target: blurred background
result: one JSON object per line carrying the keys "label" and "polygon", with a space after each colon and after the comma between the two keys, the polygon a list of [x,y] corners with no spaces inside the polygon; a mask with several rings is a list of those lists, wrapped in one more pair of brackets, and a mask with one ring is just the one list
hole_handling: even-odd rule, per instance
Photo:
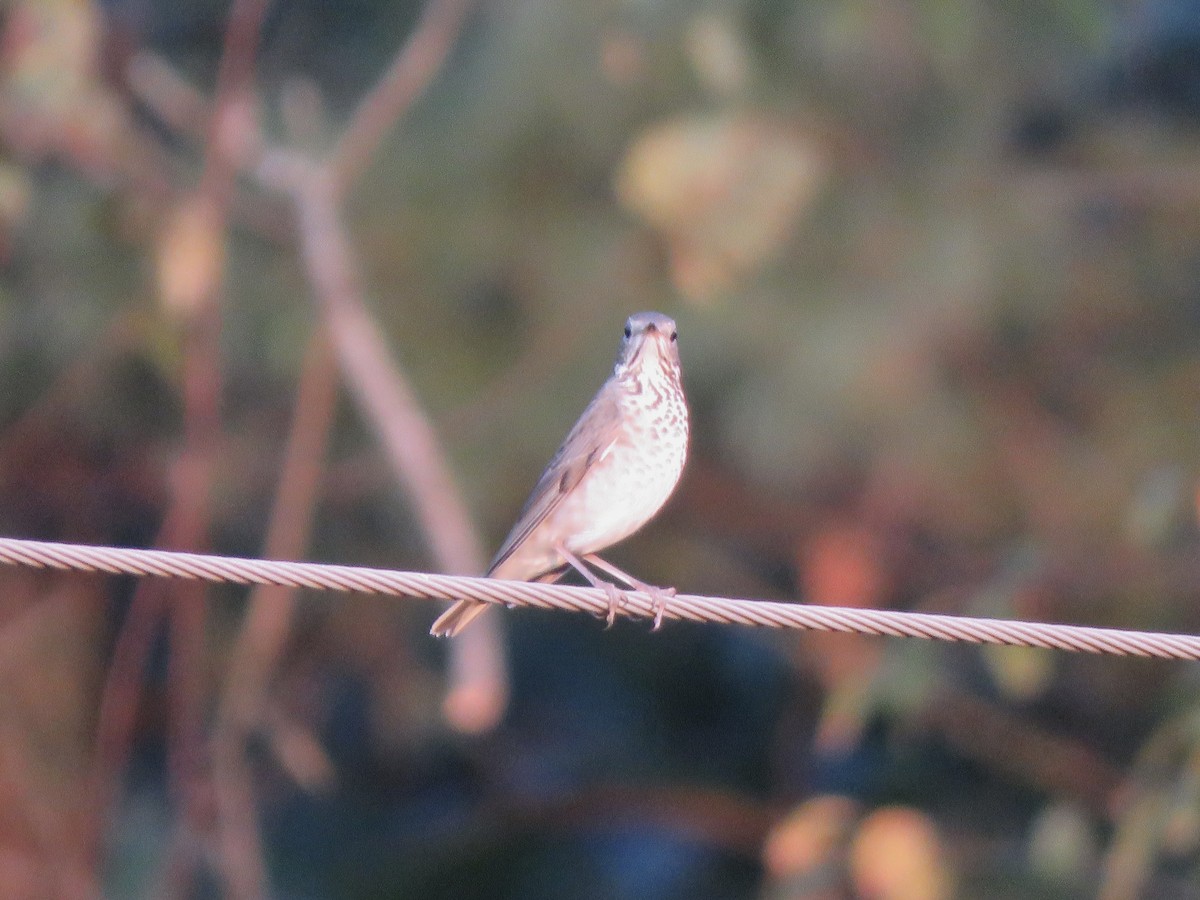
{"label": "blurred background", "polygon": [[[1200,3],[1189,0],[1095,3],[713,2],[269,2],[201,0],[5,0],[0,9],[0,533],[9,536],[432,570],[480,571],[560,440],[609,371],[626,315],[655,308],[676,317],[693,422],[692,460],[661,517],[608,557],[645,580],[696,593],[1199,632],[1196,492],[1200,463]],[[1195,665],[669,623],[664,628],[533,611],[493,612],[455,643],[431,640],[432,602],[263,592],[9,570],[0,573],[0,888],[3,897],[1160,898],[1200,896],[1200,682]]]}

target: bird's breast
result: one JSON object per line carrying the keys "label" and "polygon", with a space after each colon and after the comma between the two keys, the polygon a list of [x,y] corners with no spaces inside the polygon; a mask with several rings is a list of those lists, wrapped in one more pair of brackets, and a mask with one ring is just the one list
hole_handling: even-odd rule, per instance
{"label": "bird's breast", "polygon": [[598,552],[630,535],[648,521],[666,502],[679,480],[686,459],[688,443],[688,414],[682,392],[675,386],[643,382],[640,390],[627,391],[622,398],[618,436],[607,453],[597,462],[555,514],[563,533],[573,535],[567,543],[574,553],[584,554]]}

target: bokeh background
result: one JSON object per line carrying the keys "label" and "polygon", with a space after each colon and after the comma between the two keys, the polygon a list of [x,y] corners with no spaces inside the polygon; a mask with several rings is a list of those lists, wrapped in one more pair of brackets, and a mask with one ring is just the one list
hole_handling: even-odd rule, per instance
{"label": "bokeh background", "polygon": [[[0,532],[12,536],[440,570],[482,568],[556,445],[607,373],[627,314],[657,308],[677,318],[694,426],[691,462],[676,496],[656,522],[610,557],[644,579],[691,592],[1194,632],[1200,629],[1195,489],[1200,468],[1200,4],[1193,2],[546,2],[217,2],[213,0],[4,0],[0,23]],[[433,603],[313,594],[289,595],[10,570],[0,573],[0,887],[3,897],[1160,898],[1200,896],[1200,711],[1196,665],[667,623],[664,629],[528,610],[494,614],[454,644],[428,638]]]}

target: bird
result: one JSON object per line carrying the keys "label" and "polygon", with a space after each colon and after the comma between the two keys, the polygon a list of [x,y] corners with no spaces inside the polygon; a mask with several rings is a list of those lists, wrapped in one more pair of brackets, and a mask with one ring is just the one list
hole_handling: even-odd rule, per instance
{"label": "bird", "polygon": [[[596,555],[636,532],[662,508],[680,480],[688,452],[689,413],[682,385],[676,321],[658,312],[641,312],[628,317],[613,372],[595,395],[548,464],[488,568],[487,577],[529,581],[556,581],[570,569],[578,571],[589,583],[606,591],[610,602],[608,621],[612,625],[622,595],[613,583],[595,576],[588,564],[631,588],[651,594],[656,604],[655,628],[660,626],[666,601],[675,591],[644,584]],[[490,605],[466,599],[458,601],[435,621],[430,634],[445,637],[457,635]]]}

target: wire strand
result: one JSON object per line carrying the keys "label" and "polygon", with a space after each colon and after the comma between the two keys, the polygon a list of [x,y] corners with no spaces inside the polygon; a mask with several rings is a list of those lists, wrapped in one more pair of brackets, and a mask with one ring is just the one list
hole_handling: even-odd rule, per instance
{"label": "wire strand", "polygon": [[[247,559],[169,551],[120,548],[0,538],[0,564],[55,570],[192,579],[235,584],[260,584],[452,601],[466,598],[504,606],[577,611],[603,616],[609,613],[609,600],[603,589],[324,564]],[[678,594],[667,600],[663,619],[854,633],[881,636],[1032,647],[1098,654],[1200,660],[1200,636],[888,610],[817,606],[773,601]],[[632,618],[653,619],[658,611],[654,597],[642,591],[623,591],[619,613]]]}

